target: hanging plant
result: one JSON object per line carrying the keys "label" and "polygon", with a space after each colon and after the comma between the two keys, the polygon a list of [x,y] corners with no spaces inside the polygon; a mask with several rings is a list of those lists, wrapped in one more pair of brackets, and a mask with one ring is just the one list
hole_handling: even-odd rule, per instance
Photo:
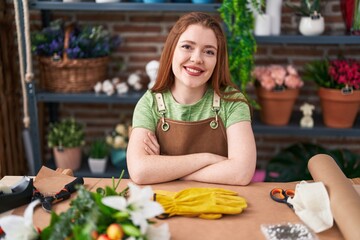
{"label": "hanging plant", "polygon": [[232,80],[246,96],[246,88],[248,84],[252,80],[251,73],[254,66],[254,56],[257,46],[255,39],[253,35],[254,19],[253,15],[249,6],[250,2],[258,12],[261,6],[256,1],[242,0],[224,0],[220,8],[219,9],[220,15],[226,26],[228,48],[229,54],[229,63]]}

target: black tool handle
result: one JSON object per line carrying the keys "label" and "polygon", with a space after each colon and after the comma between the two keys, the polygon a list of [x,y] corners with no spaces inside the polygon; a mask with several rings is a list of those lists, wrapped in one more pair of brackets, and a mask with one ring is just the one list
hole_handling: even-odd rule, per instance
{"label": "black tool handle", "polygon": [[69,192],[72,193],[76,191],[75,186],[78,184],[84,184],[84,181],[82,177],[77,177],[76,179],[71,182],[67,184],[66,184],[64,188]]}

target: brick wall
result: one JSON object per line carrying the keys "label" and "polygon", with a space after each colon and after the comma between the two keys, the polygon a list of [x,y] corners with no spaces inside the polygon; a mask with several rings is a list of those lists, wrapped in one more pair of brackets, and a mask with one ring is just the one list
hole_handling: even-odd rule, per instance
{"label": "brick wall", "polygon": [[[53,19],[62,18],[68,21],[72,20],[84,23],[104,24],[112,31],[120,34],[123,40],[123,44],[116,53],[112,55],[109,72],[110,77],[118,76],[124,81],[131,72],[141,71],[144,85],[149,81],[144,73],[144,66],[148,61],[159,58],[163,43],[170,28],[182,13],[172,12],[79,12],[61,12],[57,11],[52,14]],[[276,63],[285,64],[289,63],[293,64],[301,71],[303,64],[309,61],[327,56],[333,57],[341,53],[349,57],[360,58],[360,45],[336,45],[266,44],[259,44],[256,56],[256,64]],[[118,121],[130,121],[134,106],[130,105],[104,104],[67,104],[59,104],[60,117],[73,116],[86,125],[86,131],[87,140],[102,136],[111,130]],[[282,149],[295,142],[309,142],[321,144],[330,148],[347,148],[360,154],[359,144],[360,136],[355,138],[339,137],[301,137],[282,135],[270,135],[256,134],[259,166],[264,167],[269,159]],[[326,0],[323,15],[325,19],[327,33],[340,34],[344,33],[344,24],[340,13],[339,0]],[[291,10],[283,5],[282,14],[282,33],[297,33],[299,18],[294,15]],[[316,111],[320,111],[314,83],[306,82],[296,103],[295,110],[305,101],[313,103],[317,106]],[[37,29],[41,26],[39,11],[31,11],[31,29]]]}

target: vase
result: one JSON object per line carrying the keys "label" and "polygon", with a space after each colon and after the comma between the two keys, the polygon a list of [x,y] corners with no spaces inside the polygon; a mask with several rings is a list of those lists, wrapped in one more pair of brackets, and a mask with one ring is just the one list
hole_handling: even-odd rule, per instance
{"label": "vase", "polygon": [[267,36],[271,35],[271,17],[267,14],[257,14],[255,18],[254,35],[259,36]]}
{"label": "vase", "polygon": [[53,148],[53,152],[55,160],[56,167],[64,169],[70,169],[74,171],[75,171],[80,168],[81,164],[81,158],[82,154],[81,147],[67,148],[60,150],[57,147]]}
{"label": "vase", "polygon": [[353,0],[341,0],[340,3],[340,7],[342,15],[343,18],[345,23],[346,33],[350,33],[353,21],[354,11],[354,5],[355,1]]}
{"label": "vase", "polygon": [[111,152],[111,163],[117,168],[121,169],[124,164],[127,165],[124,163],[126,160],[126,149],[112,149]]}
{"label": "vase", "polygon": [[282,6],[282,0],[266,0],[266,14],[270,16],[271,20],[271,34],[274,35],[280,35],[281,31],[281,26]]}
{"label": "vase", "polygon": [[299,30],[302,35],[307,36],[314,36],[319,35],[323,33],[325,28],[324,19],[322,16],[318,16],[317,18],[309,17],[301,17],[299,25]]}
{"label": "vase", "polygon": [[299,94],[299,89],[288,89],[272,91],[267,90],[259,86],[256,90],[256,94],[261,108],[260,111],[260,118],[262,122],[269,125],[279,126],[288,125],[294,105],[297,98]]}
{"label": "vase", "polygon": [[360,90],[355,90],[348,94],[343,94],[341,90],[337,89],[320,88],[318,92],[319,97],[322,110],[323,121],[325,126],[333,128],[351,128],[353,125],[360,107]]}

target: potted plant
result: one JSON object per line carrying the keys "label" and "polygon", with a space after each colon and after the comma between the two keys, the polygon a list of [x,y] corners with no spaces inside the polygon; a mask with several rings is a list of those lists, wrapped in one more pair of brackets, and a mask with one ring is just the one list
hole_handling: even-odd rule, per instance
{"label": "potted plant", "polygon": [[114,166],[120,169],[123,163],[126,159],[126,150],[128,142],[129,131],[127,126],[124,124],[118,123],[120,124],[117,124],[114,130],[106,137],[106,141],[111,148],[111,161]]}
{"label": "potted plant", "polygon": [[93,86],[99,81],[106,79],[107,73],[107,64],[109,60],[109,55],[119,46],[121,41],[118,36],[111,36],[109,31],[101,25],[88,25],[80,26],[74,23],[65,25],[61,20],[52,21],[50,26],[45,28],[40,31],[34,31],[31,36],[32,50],[38,58],[40,69],[40,77],[46,90],[58,92],[79,92],[92,90]]}
{"label": "potted plant", "polygon": [[[251,72],[254,66],[254,54],[256,50],[256,42],[253,34],[254,24],[254,18],[249,6],[249,0],[243,0],[235,1],[229,0],[223,0],[220,8],[219,9],[220,15],[227,28],[227,40],[229,55],[229,66],[232,80],[246,96],[246,89],[251,80]],[[255,9],[259,11],[260,7],[256,1],[251,1]],[[254,105],[255,105],[254,101],[249,101]]]}
{"label": "potted plant", "polygon": [[91,172],[96,173],[104,173],[106,168],[109,152],[109,146],[105,140],[103,139],[98,139],[94,141],[93,141],[90,146],[88,162]]}
{"label": "potted plant", "polygon": [[84,131],[83,126],[79,123],[73,118],[68,118],[58,122],[50,124],[50,129],[47,138],[48,146],[53,149],[54,159],[55,157],[55,163],[58,168],[77,170],[81,166],[82,148],[84,144]]}
{"label": "potted plant", "polygon": [[295,14],[301,17],[299,25],[299,30],[302,35],[310,36],[319,35],[323,33],[325,28],[324,19],[322,15],[321,14],[321,7],[320,0],[301,0],[300,5],[300,6],[292,4],[289,2],[286,3],[286,5],[295,11]]}
{"label": "potted plant", "polygon": [[304,74],[303,76],[304,80],[314,81],[319,87],[318,93],[320,100],[322,111],[324,124],[329,127],[340,128],[347,128],[352,127],[356,118],[360,105],[360,61],[352,59],[339,58],[332,60],[328,59],[316,60],[309,63],[304,66]]}
{"label": "potted plant", "polygon": [[304,85],[296,69],[291,65],[285,66],[275,64],[267,66],[256,66],[252,73],[255,80],[254,84],[256,89],[256,93],[260,107],[260,116],[262,121],[267,124],[280,126],[288,124],[294,104],[299,94],[299,89]]}

